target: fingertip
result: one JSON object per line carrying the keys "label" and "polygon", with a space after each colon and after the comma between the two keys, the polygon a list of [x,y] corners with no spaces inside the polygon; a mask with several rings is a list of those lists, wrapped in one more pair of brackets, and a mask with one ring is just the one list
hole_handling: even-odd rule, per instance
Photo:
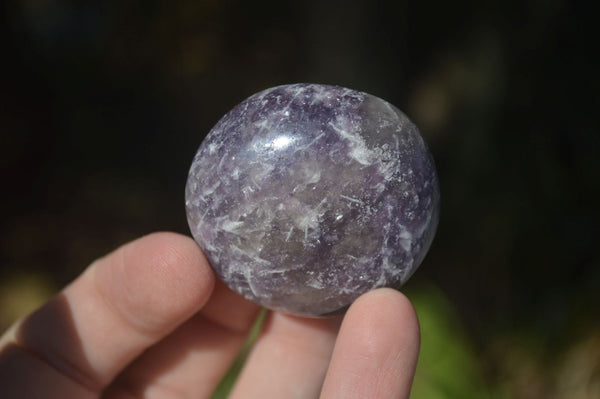
{"label": "fingertip", "polygon": [[154,272],[161,273],[164,281],[195,286],[202,288],[198,291],[209,295],[215,282],[215,277],[207,259],[200,248],[194,240],[187,236],[171,232],[155,232],[134,241],[129,245],[122,247],[124,252],[123,257],[124,262],[130,269],[131,273],[143,273]]}
{"label": "fingertip", "polygon": [[60,370],[64,378],[63,383],[75,382],[93,391],[98,391],[107,384],[133,360],[149,347],[162,339],[200,310],[209,299],[215,285],[215,277],[206,259],[195,242],[188,237],[173,233],[154,233],[124,245],[96,261],[79,277],[54,298],[20,323],[13,334],[6,335],[16,344],[45,362],[50,373],[55,369]]}
{"label": "fingertip", "polygon": [[[322,392],[322,398],[353,398],[376,397],[381,398],[408,397],[419,353],[420,337],[418,319],[413,305],[405,295],[393,289],[384,288],[372,291],[361,296],[352,304],[345,315],[332,358],[330,367]],[[357,379],[358,374],[363,378]]]}
{"label": "fingertip", "polygon": [[350,317],[357,317],[369,319],[375,322],[384,322],[388,325],[392,324],[400,330],[406,333],[408,339],[419,342],[420,333],[418,317],[415,309],[409,298],[399,291],[391,288],[381,288],[366,293],[357,299],[351,306],[347,313],[351,315]]}
{"label": "fingertip", "polygon": [[380,350],[387,350],[383,347],[386,342],[393,340],[402,348],[403,354],[416,360],[419,351],[420,341],[420,329],[417,314],[414,307],[409,299],[399,291],[389,288],[382,288],[368,292],[357,299],[351,306],[347,313],[344,324],[351,325],[356,334],[361,335],[365,352],[371,352],[375,358],[381,354]]}
{"label": "fingertip", "polygon": [[169,232],[160,232],[147,235],[121,247],[96,263],[93,268],[96,285],[103,296],[109,300],[131,320],[137,321],[141,328],[151,330],[155,327],[159,330],[164,330],[165,321],[181,322],[200,309],[208,300],[214,288],[215,277],[204,255],[196,243],[189,237]]}

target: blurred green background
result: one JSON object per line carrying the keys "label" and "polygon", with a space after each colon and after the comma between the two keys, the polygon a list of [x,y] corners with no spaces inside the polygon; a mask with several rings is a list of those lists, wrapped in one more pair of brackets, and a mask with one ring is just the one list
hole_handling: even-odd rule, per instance
{"label": "blurred green background", "polygon": [[406,112],[417,123],[435,155],[441,181],[442,209],[438,235],[425,262],[405,288],[419,310],[423,340],[413,398],[600,398],[600,217],[599,58],[594,32],[600,15],[591,1],[375,1],[371,0],[286,2],[282,1],[101,1],[28,0],[3,2],[1,33],[3,61],[0,119],[0,166],[3,190],[0,201],[4,216],[0,221],[0,327],[4,328],[79,274],[90,261],[130,239],[160,229],[188,234],[182,194],[189,164],[203,137],[225,112],[252,93],[275,85],[296,82],[314,82],[342,85],[382,97]]}

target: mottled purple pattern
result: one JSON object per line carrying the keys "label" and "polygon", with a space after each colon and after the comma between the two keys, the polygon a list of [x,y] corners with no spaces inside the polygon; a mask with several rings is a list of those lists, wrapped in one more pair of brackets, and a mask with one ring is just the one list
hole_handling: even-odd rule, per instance
{"label": "mottled purple pattern", "polygon": [[438,221],[439,190],[433,161],[417,129],[401,111],[378,97],[344,88],[312,84],[295,84],[268,89],[252,96],[237,106],[220,120],[202,143],[192,163],[186,188],[186,205],[189,224],[194,237],[206,254],[217,275],[230,287],[247,298],[269,308],[302,315],[323,315],[341,312],[362,293],[380,287],[398,287],[406,281],[422,261],[432,241]]}

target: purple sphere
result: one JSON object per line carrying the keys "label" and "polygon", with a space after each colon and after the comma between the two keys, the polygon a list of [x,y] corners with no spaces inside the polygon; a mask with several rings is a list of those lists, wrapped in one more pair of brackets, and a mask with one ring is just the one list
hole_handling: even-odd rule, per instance
{"label": "purple sphere", "polygon": [[214,126],[202,143],[192,163],[186,187],[186,209],[190,229],[218,276],[232,289],[247,298],[268,308],[298,315],[320,316],[341,313],[361,294],[380,287],[399,288],[421,263],[433,239],[438,221],[439,197],[438,181],[433,160],[417,128],[401,111],[380,98],[346,88],[314,84],[293,84],[268,89],[250,97],[235,107]]}

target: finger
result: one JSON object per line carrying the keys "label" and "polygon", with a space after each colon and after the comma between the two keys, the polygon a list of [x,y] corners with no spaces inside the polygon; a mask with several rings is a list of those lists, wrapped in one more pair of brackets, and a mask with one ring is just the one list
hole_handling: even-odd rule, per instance
{"label": "finger", "polygon": [[344,319],[334,350],[321,395],[321,399],[388,398],[408,398],[418,356],[420,338],[417,316],[410,302],[403,294],[391,289],[379,289],[363,295],[350,307]]}
{"label": "finger", "polygon": [[68,378],[57,369],[49,367],[47,363],[13,343],[7,343],[0,351],[0,391],[3,398],[25,399],[36,398],[53,399],[74,398],[83,399],[96,397],[97,393]]}
{"label": "finger", "polygon": [[[198,246],[189,238],[171,233],[156,233],[127,244],[94,263],[59,295],[23,321],[14,334],[14,344],[24,349],[23,353],[32,355],[46,363],[47,374],[59,372],[64,378],[54,382],[52,392],[60,392],[61,386],[76,383],[92,391],[98,392],[112,380],[122,369],[147,348],[167,335],[195,313],[207,302],[214,285],[214,276]],[[25,375],[29,382],[44,381],[43,372],[35,375]],[[50,388],[39,384],[40,393]]]}
{"label": "finger", "polygon": [[317,397],[322,384],[340,323],[342,318],[320,319],[308,319],[276,313],[272,313],[267,320],[262,333],[257,341],[233,390],[230,398],[304,398]]}
{"label": "finger", "polygon": [[131,364],[117,379],[106,392],[106,398],[122,397],[128,394],[137,397],[151,398],[174,397],[188,398],[193,397],[201,398],[210,396],[229,367],[243,344],[257,314],[259,307],[229,290],[223,283],[217,282],[213,296],[202,310],[158,344],[148,350]]}

